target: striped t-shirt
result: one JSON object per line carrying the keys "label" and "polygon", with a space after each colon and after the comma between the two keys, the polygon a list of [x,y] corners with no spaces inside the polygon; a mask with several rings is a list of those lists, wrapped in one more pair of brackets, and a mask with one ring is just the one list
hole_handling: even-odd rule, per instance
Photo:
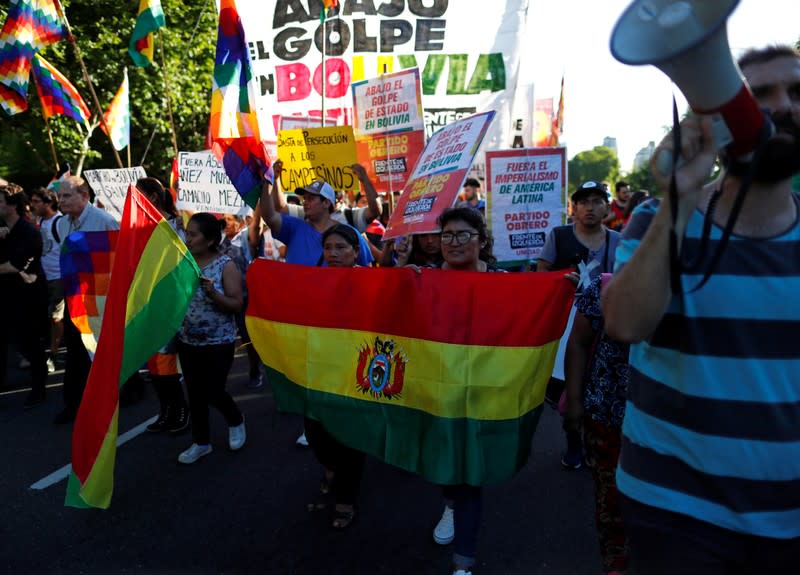
{"label": "striped t-shirt", "polygon": [[[623,447],[617,474],[617,485],[623,494],[644,504],[683,514],[738,532],[781,539],[800,537],[800,223],[796,222],[788,232],[776,237],[758,240],[732,236],[717,269],[704,287],[693,292],[708,263],[705,259],[682,276],[683,295],[674,298],[650,340],[631,346],[629,395],[623,427]],[[629,261],[659,206],[653,201],[639,207],[626,229],[616,255],[617,269]],[[684,241],[685,263],[690,263],[700,244],[704,216],[698,209],[690,219]],[[707,254],[713,254],[723,231],[714,224]],[[795,198],[800,214],[800,199]]]}

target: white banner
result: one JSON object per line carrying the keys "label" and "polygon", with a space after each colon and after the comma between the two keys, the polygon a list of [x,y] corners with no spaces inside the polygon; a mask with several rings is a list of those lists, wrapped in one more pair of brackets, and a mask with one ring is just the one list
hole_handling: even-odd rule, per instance
{"label": "white banner", "polygon": [[566,184],[566,148],[534,148],[490,152],[486,154],[488,201],[487,220],[494,237],[494,255],[501,264],[521,264],[534,261],[539,258],[549,230],[562,224],[563,195]]}
{"label": "white banner", "polygon": [[233,186],[222,165],[216,158],[210,150],[200,152],[179,152],[179,182],[176,209],[197,212],[227,213],[244,216],[250,214],[251,210],[244,202]]}
{"label": "white banner", "polygon": [[87,182],[106,211],[112,215],[117,221],[121,220],[127,193],[130,184],[135,184],[138,179],[148,176],[142,166],[129,168],[88,170],[83,171],[82,176]]}
{"label": "white banner", "polygon": [[320,23],[321,0],[237,0],[237,7],[244,26],[252,64],[262,138],[273,141],[280,115],[322,116],[322,48],[325,41],[325,117],[337,119],[339,124],[352,124],[351,83],[418,66],[421,74],[425,125],[429,136],[438,128],[474,113],[492,110],[498,114],[485,141],[487,149],[509,148],[512,144],[511,111],[518,76],[521,42],[525,30],[528,0],[500,0],[496,2],[471,4],[446,0],[385,0],[381,2],[348,0],[340,2],[340,14]]}

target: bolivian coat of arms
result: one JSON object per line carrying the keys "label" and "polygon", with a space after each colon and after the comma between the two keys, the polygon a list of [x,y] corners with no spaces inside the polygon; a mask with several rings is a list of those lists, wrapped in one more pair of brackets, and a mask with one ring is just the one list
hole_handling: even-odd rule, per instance
{"label": "bolivian coat of arms", "polygon": [[398,398],[403,389],[405,366],[408,359],[402,349],[395,349],[395,343],[391,340],[382,341],[380,337],[376,337],[372,347],[365,342],[359,349],[359,358],[356,373],[356,382],[359,389],[363,393],[372,395],[377,398],[382,397],[389,399]]}

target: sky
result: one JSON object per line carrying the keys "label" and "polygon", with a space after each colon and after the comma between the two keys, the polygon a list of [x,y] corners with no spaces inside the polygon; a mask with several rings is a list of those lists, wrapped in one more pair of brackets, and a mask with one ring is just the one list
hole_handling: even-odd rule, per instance
{"label": "sky", "polygon": [[[616,61],[610,53],[609,42],[614,25],[630,2],[626,0],[530,0],[528,19],[529,31],[525,39],[520,74],[520,84],[534,83],[535,98],[553,97],[557,106],[562,72],[565,77],[565,113],[563,142],[567,147],[568,157],[602,144],[605,136],[616,137],[622,171],[631,170],[635,154],[650,141],[659,142],[672,122],[672,84],[663,72],[652,66],[627,66]],[[741,0],[728,21],[728,36],[732,53],[737,56],[743,49],[777,43],[795,44],[800,36],[800,0]],[[685,100],[675,87],[680,112],[686,108]]]}

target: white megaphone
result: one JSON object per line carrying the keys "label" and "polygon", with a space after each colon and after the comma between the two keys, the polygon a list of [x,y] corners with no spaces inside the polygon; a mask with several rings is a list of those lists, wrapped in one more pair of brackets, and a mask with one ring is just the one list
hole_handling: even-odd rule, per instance
{"label": "white megaphone", "polygon": [[732,56],[727,39],[726,21],[740,0],[635,0],[624,12],[615,26],[610,42],[612,55],[621,62],[632,65],[653,64],[668,75],[683,93],[694,112],[714,116],[714,139],[718,148],[727,147],[731,156],[741,161],[748,161],[754,152],[772,131],[772,125],[758,105]]}

